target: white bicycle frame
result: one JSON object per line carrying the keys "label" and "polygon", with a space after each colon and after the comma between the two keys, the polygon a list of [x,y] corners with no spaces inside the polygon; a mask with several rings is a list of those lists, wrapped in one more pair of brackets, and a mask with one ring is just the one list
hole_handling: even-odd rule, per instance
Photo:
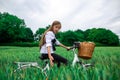
{"label": "white bicycle frame", "polygon": [[13,62],[18,65],[18,68],[14,70],[15,73],[18,69],[19,70],[26,68],[35,67],[40,69],[45,75],[47,78],[46,70],[49,70],[49,63],[46,64],[44,68],[41,68],[38,64],[37,62]]}

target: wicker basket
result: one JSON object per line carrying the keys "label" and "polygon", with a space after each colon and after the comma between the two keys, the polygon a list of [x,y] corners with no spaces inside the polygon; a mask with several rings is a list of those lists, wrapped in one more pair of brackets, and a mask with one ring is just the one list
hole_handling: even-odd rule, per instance
{"label": "wicker basket", "polygon": [[84,59],[90,59],[92,56],[95,46],[96,45],[92,42],[82,42],[78,45],[80,46],[78,49],[78,56]]}

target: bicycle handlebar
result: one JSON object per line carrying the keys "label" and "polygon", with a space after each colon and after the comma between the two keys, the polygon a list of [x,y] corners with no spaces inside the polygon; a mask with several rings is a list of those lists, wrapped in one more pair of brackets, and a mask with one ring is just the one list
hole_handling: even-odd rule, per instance
{"label": "bicycle handlebar", "polygon": [[69,47],[71,48],[66,51],[68,51],[72,49],[76,48],[78,47],[73,46],[71,47]]}
{"label": "bicycle handlebar", "polygon": [[71,47],[70,48],[68,51],[75,48],[79,48],[80,42],[74,42],[74,45]]}

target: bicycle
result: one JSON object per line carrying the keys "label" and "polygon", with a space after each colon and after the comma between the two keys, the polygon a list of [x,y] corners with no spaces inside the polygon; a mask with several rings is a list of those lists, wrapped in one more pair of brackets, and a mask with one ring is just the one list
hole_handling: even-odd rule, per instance
{"label": "bicycle", "polygon": [[[18,65],[18,68],[13,71],[16,72],[17,70],[21,70],[25,68],[34,67],[35,67],[41,70],[42,74],[43,72],[48,79],[48,76],[46,72],[47,71],[49,71],[50,70],[49,61],[45,59],[42,58],[42,57],[38,57],[42,60],[45,61],[45,66],[43,68],[40,66],[39,65],[37,62],[13,62]],[[74,42],[73,46],[71,48],[70,46],[70,51],[71,49],[74,55],[74,57],[71,65],[74,67],[76,64],[80,64],[83,68],[94,67],[94,64],[96,63],[88,63],[86,64],[82,62],[79,58],[78,53],[77,54],[76,49],[79,49],[81,44],[80,42]],[[69,51],[69,50],[68,49],[68,51]],[[83,57],[82,56],[82,58],[83,58]]]}

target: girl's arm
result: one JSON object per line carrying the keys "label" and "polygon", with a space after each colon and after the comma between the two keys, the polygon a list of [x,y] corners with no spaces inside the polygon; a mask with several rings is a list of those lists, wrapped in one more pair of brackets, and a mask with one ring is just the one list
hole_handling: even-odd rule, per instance
{"label": "girl's arm", "polygon": [[69,47],[68,47],[60,43],[59,46],[60,46],[67,49],[68,50],[71,48]]}
{"label": "girl's arm", "polygon": [[56,44],[62,47],[68,49],[66,50],[70,50],[70,47],[68,47],[64,45],[61,43],[56,39]]}
{"label": "girl's arm", "polygon": [[51,55],[50,48],[52,47],[48,46],[47,48],[48,56],[49,60],[50,58],[50,63],[52,67],[54,65],[53,61],[54,59]]}

